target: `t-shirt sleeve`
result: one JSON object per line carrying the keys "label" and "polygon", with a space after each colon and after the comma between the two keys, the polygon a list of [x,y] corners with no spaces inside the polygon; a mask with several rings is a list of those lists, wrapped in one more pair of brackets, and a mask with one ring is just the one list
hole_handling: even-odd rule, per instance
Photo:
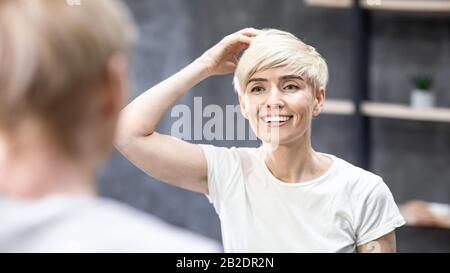
{"label": "t-shirt sleeve", "polygon": [[358,200],[355,218],[356,218],[356,246],[362,245],[379,238],[391,232],[406,223],[402,216],[387,185],[379,178],[374,187],[369,188],[369,191],[366,187],[366,193],[361,193]]}
{"label": "t-shirt sleeve", "polygon": [[226,201],[227,196],[230,192],[232,187],[239,181],[239,176],[241,168],[239,157],[235,148],[216,147],[216,146],[200,144],[200,145],[207,161],[208,175],[208,194],[205,196],[208,198],[209,202],[213,204],[219,216],[223,205],[225,199]]}

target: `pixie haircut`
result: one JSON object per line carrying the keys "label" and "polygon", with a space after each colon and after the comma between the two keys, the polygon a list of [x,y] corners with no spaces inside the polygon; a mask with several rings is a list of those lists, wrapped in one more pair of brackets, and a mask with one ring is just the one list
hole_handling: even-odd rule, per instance
{"label": "pixie haircut", "polygon": [[318,90],[321,87],[325,88],[328,80],[328,70],[326,62],[320,54],[313,47],[306,44],[293,35],[287,32],[274,29],[264,29],[259,31],[258,35],[252,39],[251,44],[243,54],[240,59],[234,74],[233,84],[236,91],[239,95],[242,95],[251,77],[257,72],[273,68],[288,66],[294,68],[294,73],[304,78],[306,82],[312,86],[314,91]]}
{"label": "pixie haircut", "polygon": [[126,8],[117,0],[83,0],[77,5],[70,5],[69,1],[61,0],[0,0],[0,131],[10,133],[24,121],[30,118],[39,120],[46,128],[55,141],[62,141],[64,146],[77,136],[78,130],[89,118],[85,112],[94,94],[94,87],[100,85],[110,58],[115,52],[128,52],[136,35],[134,24]]}

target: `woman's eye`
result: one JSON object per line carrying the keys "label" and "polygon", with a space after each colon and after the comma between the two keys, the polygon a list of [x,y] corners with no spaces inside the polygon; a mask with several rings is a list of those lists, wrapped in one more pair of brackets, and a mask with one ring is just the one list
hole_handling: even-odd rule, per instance
{"label": "woman's eye", "polygon": [[289,90],[297,90],[300,88],[296,85],[290,84],[288,85],[287,85],[282,89]]}
{"label": "woman's eye", "polygon": [[251,91],[252,92],[260,92],[264,91],[264,88],[257,86],[256,86],[252,88]]}

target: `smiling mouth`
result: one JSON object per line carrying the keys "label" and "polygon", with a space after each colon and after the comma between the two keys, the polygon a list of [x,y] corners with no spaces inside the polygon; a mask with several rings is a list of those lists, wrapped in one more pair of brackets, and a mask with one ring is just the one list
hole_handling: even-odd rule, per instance
{"label": "smiling mouth", "polygon": [[286,124],[293,116],[287,115],[279,115],[277,116],[265,116],[261,117],[261,119],[267,126],[272,127],[277,126],[282,126]]}

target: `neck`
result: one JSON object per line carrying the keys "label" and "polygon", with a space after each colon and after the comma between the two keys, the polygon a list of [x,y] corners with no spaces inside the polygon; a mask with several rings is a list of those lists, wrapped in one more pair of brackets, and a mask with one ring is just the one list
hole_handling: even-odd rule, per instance
{"label": "neck", "polygon": [[7,145],[0,140],[0,194],[13,198],[20,199],[37,199],[57,194],[95,195],[94,176],[94,168],[89,166],[85,161],[74,159],[58,152],[50,146],[42,145],[37,145],[38,139],[36,142],[30,141],[28,145],[23,146],[19,149],[14,145]]}
{"label": "neck", "polygon": [[308,181],[318,177],[325,173],[331,165],[331,159],[316,152],[312,149],[310,139],[306,133],[305,137],[291,143],[274,146],[269,143],[263,143],[264,160],[268,168],[275,177],[287,183],[295,183]]}

